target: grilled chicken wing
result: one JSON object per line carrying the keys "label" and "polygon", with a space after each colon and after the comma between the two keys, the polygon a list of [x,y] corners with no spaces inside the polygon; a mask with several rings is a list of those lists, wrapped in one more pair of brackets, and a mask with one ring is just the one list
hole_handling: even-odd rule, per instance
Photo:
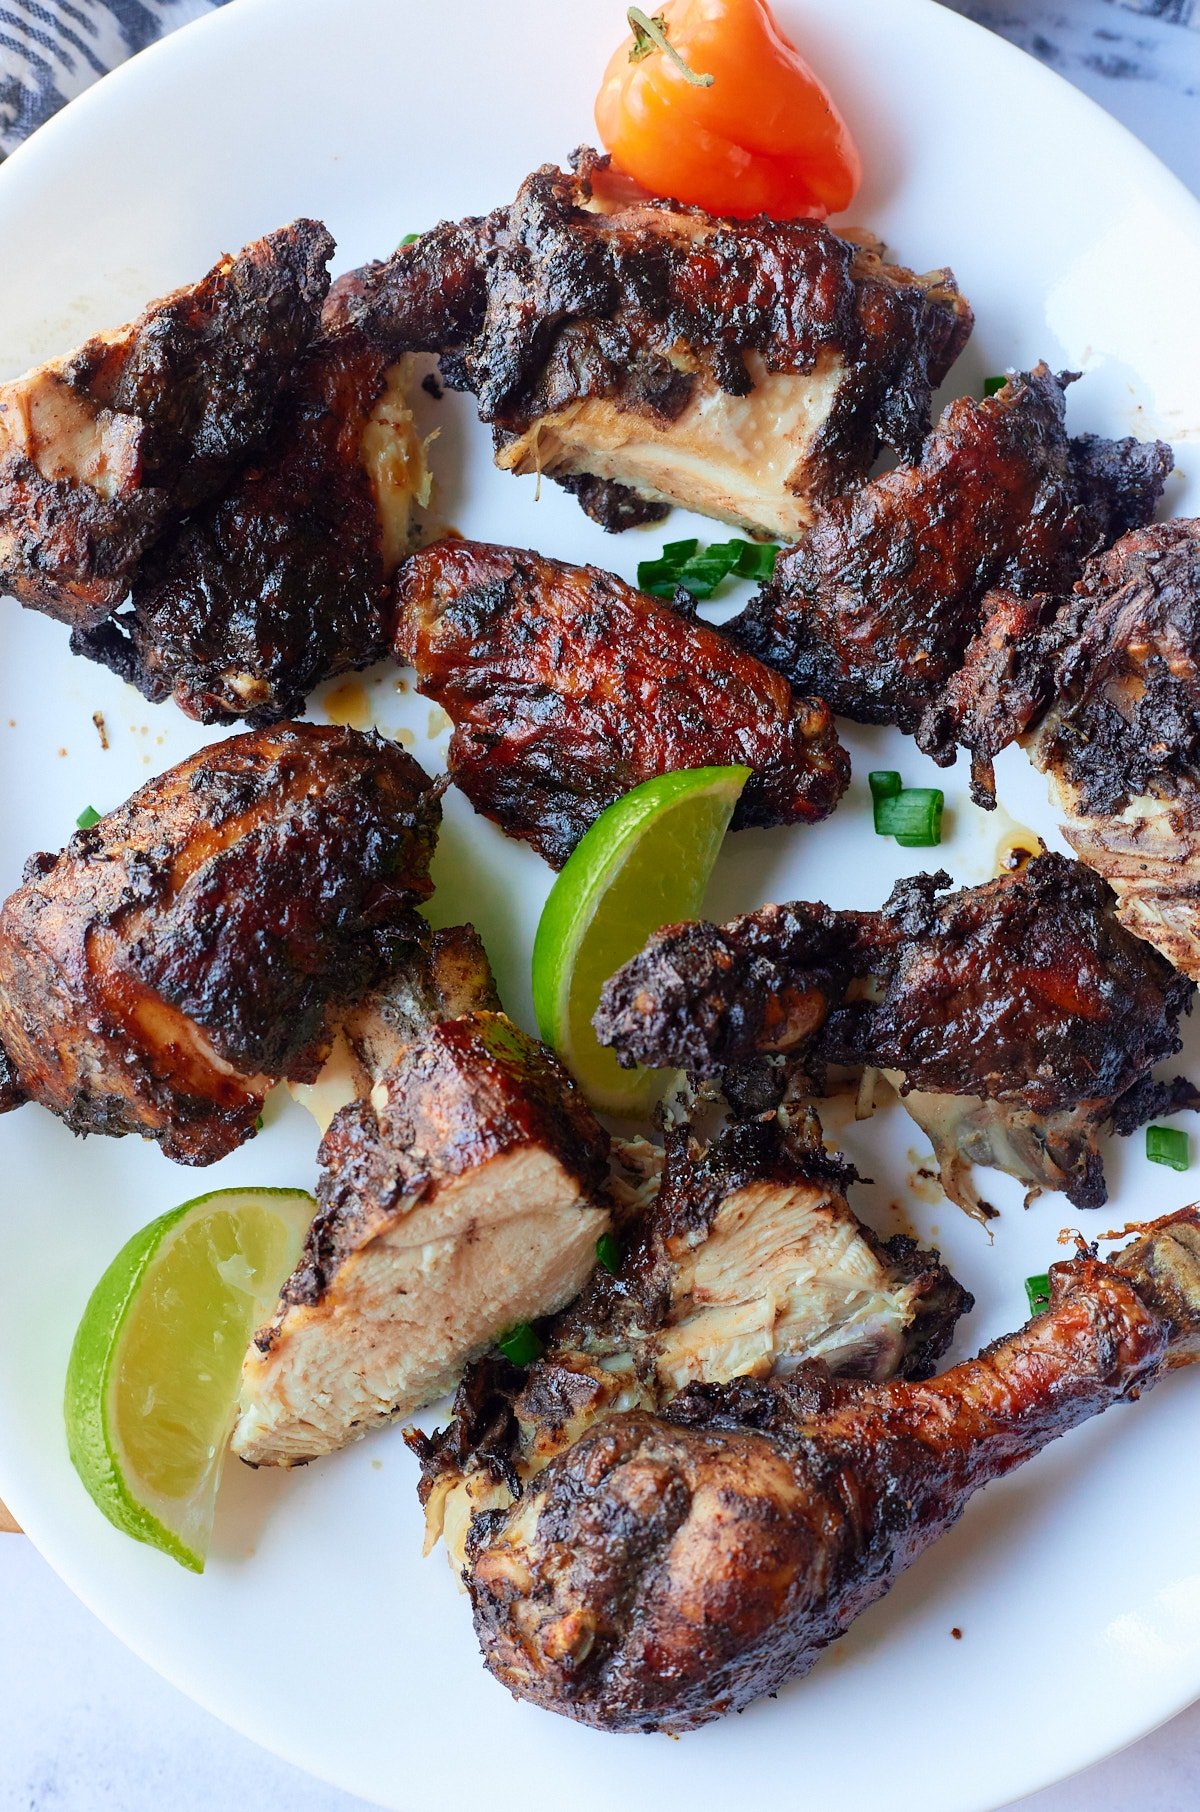
{"label": "grilled chicken wing", "polygon": [[451,540],[421,551],[406,564],[399,578],[395,647],[398,658],[414,662],[421,691],[440,703],[457,725],[447,756],[450,773],[477,809],[560,867],[585,831],[607,806],[640,781],[668,771],[713,764],[745,763],[754,770],[734,814],[734,827],[821,819],[831,811],[848,783],[849,763],[822,702],[794,696],[785,681],[739,651],[695,617],[636,591],[612,575],[547,559],[537,554]]}
{"label": "grilled chicken wing", "polygon": [[970,1183],[969,1163],[990,1164],[1020,1178],[1030,1190],[1063,1188],[1077,1207],[1098,1206],[1107,1198],[1097,1132],[1109,1120],[1127,1132],[1153,1112],[1200,1102],[1188,1084],[1150,1086],[1151,1066],[1179,1050],[1178,1020],[1190,1007],[1194,988],[1156,952],[1121,928],[1109,888],[1082,865],[1057,855],[1042,855],[1021,872],[944,896],[948,875],[919,876],[899,884],[881,914],[838,914],[806,903],[769,907],[722,927],[701,924],[665,928],[605,985],[594,1024],[622,1061],[717,1074],[762,1052],[803,1051],[817,1087],[825,1064],[884,1070],[935,1145],[947,1194],[974,1215],[991,1214]]}
{"label": "grilled chicken wing", "polygon": [[858,722],[894,722],[910,732],[955,671],[980,623],[985,593],[997,586],[1025,595],[1072,584],[1085,557],[1151,516],[1174,459],[1164,442],[1069,440],[1064,428],[1064,377],[1055,377],[1043,363],[980,403],[964,398],[951,403],[915,464],[900,467],[821,507],[811,528],[777,562],[774,576],[727,631],[753,653]]}
{"label": "grilled chicken wing", "polygon": [[303,723],[237,736],[198,753],[138,791],[126,805],[74,836],[61,855],[32,857],[22,887],[0,908],[0,1041],[20,1095],[51,1108],[76,1132],[137,1133],[157,1140],[168,1156],[193,1165],[214,1162],[251,1136],[267,1090],[281,1077],[312,1080],[327,1053],[333,1013],[380,981],[409,928],[413,906],[431,892],[428,869],[440,813],[437,792],[411,757],[376,736]]}
{"label": "grilled chicken wing", "polygon": [[687,1731],[778,1689],[809,1671],[822,1651],[960,1516],[973,1492],[1032,1457],[1051,1440],[1116,1403],[1134,1400],[1168,1368],[1200,1359],[1200,1216],[1193,1207],[1159,1222],[1107,1264],[1087,1252],[1051,1268],[1052,1306],[1024,1328],[929,1382],[858,1382],[811,1363],[787,1381],[692,1387],[662,1416],[638,1411],[608,1416],[553,1462],[512,1509],[482,1513],[469,1532],[467,1584],[486,1666],[518,1697],[609,1731]]}
{"label": "grilled chicken wing", "polygon": [[382,657],[388,642],[389,579],[409,545],[413,506],[428,503],[431,480],[408,400],[411,372],[351,321],[360,283],[340,278],[325,306],[322,331],[281,405],[267,445],[226,491],[152,548],[134,578],[128,607],[90,630],[76,631],[72,648],[110,666],[155,702],[171,695],[188,714],[208,723],[240,717],[258,725],[294,714],[319,682]]}
{"label": "grilled chicken wing", "polygon": [[237,467],[266,443],[284,390],[313,339],[329,282],[326,268],[334,243],[320,223],[302,219],[221,260],[205,278],[150,305],[133,324],[93,338],[73,353],[0,387],[0,589],[80,629],[94,627],[122,602],[148,548],[172,525],[223,487]]}
{"label": "grilled chicken wing", "polygon": [[[967,341],[971,312],[947,270],[921,277],[885,261],[877,241],[840,238],[815,221],[726,221],[668,201],[623,200],[612,193],[607,159],[584,151],[570,174],[549,164],[529,176],[511,207],[482,221],[442,227],[402,250],[372,278],[373,321],[399,345],[437,348],[447,382],[475,393],[482,418],[492,425],[498,465],[507,470],[551,476],[576,491],[589,515],[614,530],[659,517],[675,502],[747,529],[791,539],[810,518],[814,502],[866,475],[882,441],[913,458],[929,425],[930,397]],[[450,268],[442,322],[431,304],[430,273],[444,259]]]}
{"label": "grilled chicken wing", "polygon": [[436,1025],[391,1064],[370,1096],[337,1114],[320,1150],[319,1207],[300,1267],[286,1284],[274,1320],[257,1334],[245,1362],[234,1450],[252,1464],[293,1465],[334,1450],[396,1416],[409,1414],[451,1388],[465,1365],[516,1323],[557,1309],[575,1295],[596,1261],[596,1243],[610,1222],[603,1195],[609,1140],[555,1056],[499,1013],[478,1012]]}
{"label": "grilled chicken wing", "polygon": [[407,1438],[421,1457],[429,1546],[444,1534],[452,1563],[463,1567],[462,1539],[475,1509],[507,1507],[552,1458],[611,1410],[662,1408],[687,1385],[785,1373],[803,1359],[820,1358],[835,1372],[874,1378],[929,1375],[973,1301],[937,1260],[903,1236],[882,1244],[856,1218],[843,1192],[854,1173],[825,1154],[815,1118],[786,1136],[776,1120],[731,1125],[705,1151],[681,1127],[670,1133],[663,1157],[647,1146],[628,1148],[625,1164],[644,1166],[648,1176],[622,1217],[623,1256],[613,1274],[598,1268],[576,1301],[542,1329],[546,1353],[524,1373],[492,1354],[469,1370],[456,1396],[454,1421],[431,1440],[411,1430]]}

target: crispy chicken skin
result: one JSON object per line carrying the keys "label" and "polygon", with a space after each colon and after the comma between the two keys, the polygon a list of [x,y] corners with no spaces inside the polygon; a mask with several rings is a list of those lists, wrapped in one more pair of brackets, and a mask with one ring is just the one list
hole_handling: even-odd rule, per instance
{"label": "crispy chicken skin", "polygon": [[431,1438],[410,1430],[406,1438],[420,1457],[430,1546],[444,1533],[452,1562],[463,1566],[461,1543],[472,1511],[509,1505],[552,1458],[611,1410],[663,1408],[688,1384],[784,1374],[802,1360],[819,1357],[835,1372],[864,1377],[929,1376],[973,1301],[931,1253],[902,1236],[882,1243],[855,1217],[844,1192],[855,1173],[826,1154],[814,1115],[785,1134],[778,1119],[730,1125],[705,1149],[681,1126],[668,1133],[665,1154],[645,1145],[616,1149],[617,1165],[643,1166],[647,1175],[640,1192],[614,1186],[621,1223],[621,1260],[613,1273],[598,1267],[576,1301],[542,1328],[545,1354],[524,1372],[492,1353],[470,1368],[457,1393],[453,1423]]}
{"label": "crispy chicken skin", "polygon": [[946,1191],[972,1214],[990,1214],[969,1183],[968,1163],[994,1164],[1037,1188],[1064,1188],[1077,1207],[1098,1206],[1107,1198],[1097,1132],[1109,1120],[1127,1132],[1153,1112],[1200,1102],[1187,1084],[1150,1086],[1151,1067],[1180,1049],[1179,1018],[1190,1009],[1193,987],[1150,947],[1120,926],[1109,887],[1079,863],[1047,853],[1016,873],[946,895],[948,874],[918,876],[898,884],[882,913],[834,913],[820,905],[771,906],[720,927],[703,923],[666,927],[605,985],[594,1024],[621,1060],[715,1075],[765,1052],[800,1051],[818,1089],[826,1065],[884,1070],[935,1143]]}
{"label": "crispy chicken skin", "polygon": [[677,769],[744,762],[754,770],[734,814],[734,827],[817,820],[831,812],[849,780],[849,763],[822,702],[793,695],[786,681],[736,649],[694,615],[638,592],[613,575],[544,558],[535,553],[448,539],[420,552],[404,565],[397,588],[396,655],[415,664],[420,690],[443,706],[456,725],[447,758],[450,773],[477,809],[560,868],[584,832],[608,805],[642,780]]}
{"label": "crispy chicken skin", "polygon": [[219,491],[239,465],[265,444],[275,418],[279,399],[314,336],[330,280],[325,267],[335,247],[321,223],[300,219],[220,261],[202,280],[153,303],[129,326],[93,338],[73,353],[0,386],[0,589],[82,630],[96,626],[121,603],[146,551],[168,528]]}
{"label": "crispy chicken skin", "polygon": [[835,711],[859,721],[896,723],[910,732],[955,671],[980,623],[985,593],[998,586],[1022,595],[1071,586],[1085,557],[1152,513],[1174,459],[1166,444],[1068,439],[1064,425],[1064,391],[1071,374],[1058,377],[1042,363],[981,403],[964,397],[950,404],[914,465],[905,465],[822,505],[811,528],[778,560],[773,577],[727,632],[802,688],[823,697]]}
{"label": "crispy chicken skin", "polygon": [[151,549],[135,578],[128,607],[91,630],[75,632],[72,648],[110,666],[155,702],[171,695],[188,714],[208,723],[241,717],[257,725],[295,714],[320,681],[379,659],[387,651],[390,577],[409,545],[413,507],[429,502],[430,476],[408,402],[409,360],[396,360],[351,320],[360,283],[354,274],[337,282],[325,306],[321,333],[283,401],[267,445],[222,494]]}
{"label": "crispy chicken skin", "polygon": [[431,893],[428,869],[441,812],[437,792],[411,757],[374,735],[306,723],[240,735],[203,750],[136,792],[127,804],[73,837],[61,855],[32,857],[22,885],[0,909],[0,1039],[20,1093],[59,1114],[75,1132],[136,1133],[158,1140],[167,1156],[191,1165],[214,1162],[252,1135],[264,1095],[278,1078],[315,1078],[328,1048],[331,1014],[375,985],[391,965],[395,942],[407,934],[413,906]]}
{"label": "crispy chicken skin", "polygon": [[478,933],[471,924],[433,931],[424,918],[414,914],[411,927],[394,941],[390,970],[374,989],[359,997],[340,1015],[328,1056],[314,1082],[289,1084],[290,1093],[313,1115],[323,1137],[339,1108],[366,1097],[400,1055],[442,1022],[476,1012],[499,1013],[502,1008],[490,962]]}
{"label": "crispy chicken skin", "polygon": [[1135,530],[1087,565],[1071,596],[1042,595],[1021,608],[1002,593],[989,600],[989,618],[934,714],[933,734],[945,747],[959,741],[972,750],[975,797],[986,806],[995,802],[990,761],[1008,743],[1021,738],[1036,766],[1048,776],[1067,837],[1083,861],[1106,877],[1117,893],[1119,917],[1193,979],[1200,979],[1200,520],[1178,519]]}
{"label": "crispy chicken skin", "polygon": [[[548,164],[528,177],[510,208],[459,228],[444,225],[399,252],[372,277],[375,321],[399,345],[438,349],[447,382],[472,391],[495,439],[497,464],[510,471],[554,477],[576,492],[589,515],[614,530],[659,517],[675,502],[755,532],[792,538],[810,517],[813,499],[836,493],[867,473],[882,441],[913,458],[929,425],[930,397],[967,341],[971,312],[947,270],[921,277],[884,261],[878,242],[842,239],[817,222],[725,221],[671,202],[615,195],[606,159],[584,150],[570,173]],[[431,306],[430,273],[442,259],[450,268],[442,324]]]}
{"label": "crispy chicken skin", "polygon": [[498,1013],[478,1012],[436,1025],[392,1063],[370,1096],[337,1114],[320,1150],[319,1205],[300,1266],[284,1288],[276,1316],[255,1338],[243,1368],[241,1412],[233,1440],[235,1452],[252,1464],[293,1465],[334,1450],[396,1416],[409,1414],[451,1388],[465,1365],[516,1323],[557,1309],[575,1295],[596,1261],[596,1242],[610,1224],[603,1196],[609,1139],[553,1054]]}
{"label": "crispy chicken skin", "polygon": [[1025,1327],[929,1382],[835,1379],[817,1362],[785,1381],[692,1387],[664,1414],[610,1414],[555,1460],[513,1508],[483,1513],[470,1529],[467,1583],[485,1664],[516,1696],[605,1730],[683,1732],[737,1709],[807,1673],[823,1650],[960,1516],[972,1494],[1095,1414],[1138,1397],[1168,1368],[1200,1358],[1200,1217],[1194,1207],[1154,1224],[1112,1262],[1102,1263],[1089,1251],[1051,1267],[1052,1307]]}

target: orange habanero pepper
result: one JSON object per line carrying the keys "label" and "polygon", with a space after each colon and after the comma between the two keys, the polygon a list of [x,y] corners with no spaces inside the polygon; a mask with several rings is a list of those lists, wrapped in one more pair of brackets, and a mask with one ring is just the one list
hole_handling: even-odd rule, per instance
{"label": "orange habanero pepper", "polygon": [[849,130],[825,88],[777,25],[765,0],[668,0],[651,20],[636,8],[629,9],[633,32],[610,61],[596,104],[596,127],[616,166],[647,190],[730,217],[820,218],[848,207],[861,181],[861,161]]}

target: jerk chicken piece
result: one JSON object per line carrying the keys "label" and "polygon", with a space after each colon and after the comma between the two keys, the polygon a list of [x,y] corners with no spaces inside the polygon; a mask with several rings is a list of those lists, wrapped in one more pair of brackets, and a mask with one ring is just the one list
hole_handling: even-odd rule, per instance
{"label": "jerk chicken piece", "polygon": [[296,713],[320,681],[373,662],[386,652],[390,578],[409,545],[413,507],[428,503],[431,479],[408,401],[411,360],[397,360],[352,322],[360,284],[354,275],[338,280],[324,308],[322,330],[281,407],[267,445],[226,491],[152,548],[134,578],[128,607],[91,629],[75,631],[72,648],[113,668],[155,703],[170,695],[191,716],[210,723],[240,717],[259,725]]}
{"label": "jerk chicken piece", "polygon": [[816,1362],[786,1380],[691,1387],[664,1413],[611,1414],[554,1460],[515,1506],[477,1516],[469,1535],[467,1584],[486,1666],[515,1696],[597,1727],[617,1731],[690,1731],[807,1673],[824,1649],[960,1516],[973,1492],[1032,1457],[1050,1441],[1116,1403],[1134,1400],[1168,1369],[1200,1359],[1200,1213],[1193,1207],[1155,1223],[1107,1264],[1088,1249],[1050,1268],[1052,1306],[1023,1328],[930,1382],[835,1379]]}
{"label": "jerk chicken piece", "polygon": [[604,1195],[609,1139],[553,1054],[498,1013],[481,1011],[435,1025],[389,1065],[371,1095],[338,1112],[320,1149],[319,1206],[300,1266],[284,1287],[275,1318],[255,1336],[244,1365],[234,1450],[249,1463],[291,1466],[333,1451],[398,1415],[407,1415],[451,1389],[465,1366],[517,1323],[556,1310],[576,1294],[596,1261],[596,1243],[610,1225]]}
{"label": "jerk chicken piece", "polygon": [[[372,273],[373,324],[400,346],[439,350],[447,383],[474,392],[503,469],[553,477],[575,492],[588,514],[610,530],[660,518],[675,502],[751,531],[791,540],[811,517],[813,500],[839,492],[868,472],[882,442],[913,459],[929,426],[930,398],[969,337],[973,316],[947,270],[920,276],[886,261],[877,240],[841,238],[816,221],[724,220],[673,202],[617,194],[607,159],[584,149],[569,172],[547,164],[527,178],[511,207],[482,221],[436,228]],[[448,262],[447,294],[440,323],[429,272]]]}
{"label": "jerk chicken piece", "polygon": [[831,812],[849,781],[849,762],[822,701],[796,697],[782,678],[738,651],[691,613],[638,592],[613,575],[544,558],[537,554],[447,539],[408,560],[397,583],[396,657],[415,664],[420,690],[442,706],[456,723],[447,758],[449,772],[476,808],[560,868],[585,831],[608,805],[642,780],[670,771],[714,764],[744,763],[753,769],[733,818],[734,827],[818,820]]}
{"label": "jerk chicken piece", "polygon": [[167,1156],[188,1164],[214,1163],[252,1135],[265,1095],[280,1077],[311,1081],[322,1067],[337,1011],[372,988],[392,966],[395,944],[409,934],[413,907],[432,892],[428,871],[440,815],[439,794],[409,755],[374,735],[302,723],[240,735],[201,751],[135,793],[125,805],[74,836],[61,854],[32,857],[22,886],[0,909],[0,1040],[19,1095],[50,1107],[76,1132],[135,1133],[158,1140]]}
{"label": "jerk chicken piece", "polygon": [[937,712],[936,733],[972,749],[975,795],[985,806],[994,802],[990,760],[1005,744],[1020,738],[1037,767],[1048,776],[1063,819],[1063,831],[1083,861],[1107,878],[1116,892],[1120,919],[1196,981],[1200,972],[1200,520],[1178,519],[1137,530],[1088,563],[1071,597],[1041,596],[1020,609],[1003,593],[990,600],[990,616]]}
{"label": "jerk chicken piece", "polygon": [[1190,1008],[1194,987],[1153,950],[1119,925],[1110,888],[1081,864],[1046,853],[1018,872],[943,896],[948,874],[924,875],[900,882],[881,913],[835,913],[820,905],[771,906],[720,927],[704,923],[667,927],[605,985],[593,1024],[622,1061],[717,1075],[764,1052],[797,1052],[819,1091],[826,1065],[884,1071],[935,1146],[947,1195],[980,1219],[994,1213],[973,1189],[970,1163],[995,1166],[1021,1179],[1029,1190],[1064,1189],[1076,1207],[1098,1207],[1107,1197],[1097,1134],[1108,1121],[1126,1133],[1153,1114],[1200,1102],[1188,1083],[1151,1084],[1151,1067],[1180,1049],[1179,1018]]}
{"label": "jerk chicken piece", "polygon": [[203,280],[159,300],[128,326],[96,336],[73,353],[0,386],[0,589],[82,630],[96,626],[121,603],[147,549],[173,524],[219,491],[237,467],[266,443],[285,389],[314,337],[329,282],[326,266],[335,246],[321,223],[300,219],[220,261]]}
{"label": "jerk chicken piece", "polygon": [[1174,461],[1170,448],[1160,442],[1070,440],[1065,432],[1064,392],[1072,374],[1057,377],[1042,363],[981,403],[964,397],[950,404],[915,464],[900,467],[821,507],[811,528],[777,560],[774,576],[726,631],[802,689],[823,697],[836,712],[861,722],[895,723],[912,732],[958,666],[980,623],[985,593],[1000,586],[1023,596],[1071,586],[1085,558],[1152,513]]}
{"label": "jerk chicken piece", "polygon": [[524,1372],[493,1353],[471,1367],[458,1391],[453,1423],[431,1439],[411,1430],[407,1438],[422,1459],[429,1546],[444,1534],[452,1563],[462,1570],[464,1537],[473,1511],[508,1506],[551,1459],[612,1410],[663,1408],[687,1385],[784,1374],[805,1358],[821,1358],[833,1372],[872,1378],[929,1376],[973,1301],[931,1253],[902,1236],[881,1243],[855,1216],[843,1192],[855,1173],[825,1153],[815,1115],[785,1134],[777,1120],[733,1124],[704,1150],[683,1126],[670,1131],[662,1157],[647,1146],[628,1148],[623,1162],[648,1174],[640,1192],[623,1191],[622,1257],[613,1272],[598,1268],[576,1301],[542,1329],[546,1353]]}
{"label": "jerk chicken piece", "polygon": [[340,1017],[327,1059],[314,1083],[289,1083],[289,1093],[313,1115],[323,1137],[339,1108],[366,1097],[400,1055],[442,1022],[476,1012],[498,1013],[503,1010],[490,963],[479,935],[471,924],[433,931],[424,919],[414,914],[411,928],[394,941],[391,971],[376,987],[354,1001]]}

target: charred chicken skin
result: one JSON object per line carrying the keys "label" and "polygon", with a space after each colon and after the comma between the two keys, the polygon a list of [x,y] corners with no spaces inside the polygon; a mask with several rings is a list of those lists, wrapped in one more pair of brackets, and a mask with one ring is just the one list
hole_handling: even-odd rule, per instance
{"label": "charred chicken skin", "polygon": [[266,1092],[281,1077],[312,1081],[325,1058],[336,1012],[374,986],[391,966],[395,943],[409,934],[413,906],[431,893],[428,871],[440,814],[437,792],[411,757],[374,735],[306,723],[240,735],[203,750],[138,791],[125,805],[73,837],[62,854],[32,857],[23,884],[0,909],[0,1036],[15,1094],[49,1107],[76,1132],[135,1133],[157,1140],[167,1155],[190,1165],[215,1162],[252,1135]]}
{"label": "charred chicken skin", "polygon": [[727,631],[751,652],[787,675],[800,689],[822,696],[835,711],[858,721],[895,723],[912,732],[956,670],[980,622],[986,593],[998,586],[1023,596],[1072,584],[1084,559],[1133,525],[1149,520],[1174,460],[1166,444],[1068,439],[1064,424],[1064,390],[1071,377],[1055,377],[1043,363],[1025,375],[1011,375],[1003,390],[980,403],[963,397],[949,406],[915,464],[903,466],[822,505],[811,528],[778,560],[773,578]]}
{"label": "charred chicken skin", "polygon": [[[528,177],[511,206],[481,221],[438,227],[371,274],[372,324],[398,346],[439,350],[447,382],[474,392],[503,469],[554,477],[577,493],[586,512],[612,530],[659,518],[676,502],[749,530],[791,539],[810,518],[814,502],[866,476],[882,441],[912,459],[929,425],[930,399],[970,335],[972,314],[947,270],[921,277],[885,261],[877,241],[841,238],[814,221],[723,220],[671,202],[616,195],[606,159],[582,150],[571,173],[548,164]],[[429,275],[445,263],[448,275],[441,321]]]}
{"label": "charred chicken skin", "polygon": [[682,1732],[743,1707],[808,1672],[823,1651],[961,1516],[973,1492],[1033,1457],[1047,1443],[1115,1404],[1134,1400],[1170,1368],[1200,1359],[1200,1215],[1193,1207],[1153,1224],[1107,1264],[1088,1250],[1050,1269],[1052,1306],[1026,1326],[929,1382],[834,1379],[820,1363],[805,1364],[790,1380],[691,1387],[662,1415],[637,1411],[605,1417],[551,1464],[511,1508],[478,1515],[468,1536],[468,1588],[486,1666],[518,1697],[605,1730]]}
{"label": "charred chicken skin", "polygon": [[596,568],[571,566],[533,553],[450,540],[423,550],[404,565],[397,588],[396,655],[415,664],[420,690],[443,706],[456,725],[447,758],[450,773],[476,808],[559,867],[600,812],[636,784],[666,771],[742,762],[753,770],[733,818],[734,827],[817,820],[830,813],[849,781],[849,762],[821,701],[797,697],[782,678],[743,654],[688,612],[654,600]]}
{"label": "charred chicken skin", "polygon": [[1003,593],[991,599],[989,617],[935,717],[938,737],[964,743],[972,752],[975,796],[984,806],[994,803],[990,760],[1006,744],[1020,737],[1037,767],[1048,776],[1067,837],[1083,861],[1109,880],[1117,895],[1119,916],[1130,929],[1153,944],[1195,981],[1200,974],[1200,520],[1178,519],[1136,530],[1089,563],[1070,597],[1042,596],[1019,608]]}
{"label": "charred chicken skin", "polygon": [[777,1119],[732,1125],[704,1149],[684,1126],[670,1132],[663,1155],[644,1144],[617,1151],[614,1171],[644,1169],[640,1190],[614,1182],[622,1256],[613,1273],[598,1268],[576,1301],[541,1328],[546,1353],[523,1372],[493,1352],[469,1370],[457,1393],[453,1423],[430,1439],[411,1430],[407,1438],[423,1461],[422,1495],[431,1543],[444,1534],[451,1559],[461,1569],[469,1516],[480,1508],[507,1507],[552,1458],[613,1410],[664,1408],[686,1385],[784,1373],[806,1358],[820,1358],[835,1372],[872,1378],[929,1376],[972,1301],[931,1253],[902,1236],[882,1243],[855,1217],[844,1192],[854,1173],[825,1153],[814,1115],[785,1133]]}
{"label": "charred chicken skin", "polygon": [[148,548],[186,514],[215,495],[244,461],[264,446],[276,419],[280,391],[289,385],[314,336],[329,283],[326,267],[334,242],[318,221],[300,220],[220,261],[205,278],[150,305],[134,323],[92,339],[70,355],[0,386],[0,589],[84,631],[93,627],[121,604]]}
{"label": "charred chicken skin", "polygon": [[208,723],[241,717],[257,725],[295,714],[319,682],[378,659],[387,651],[390,577],[408,548],[413,506],[428,502],[430,478],[408,403],[409,361],[396,361],[352,321],[360,284],[353,276],[339,280],[326,303],[321,331],[281,404],[267,444],[224,492],[151,549],[134,578],[128,606],[93,629],[75,632],[73,649],[109,665],[155,703],[170,695],[190,715]]}
{"label": "charred chicken skin", "polygon": [[827,1064],[885,1071],[935,1145],[947,1193],[974,1214],[990,1214],[970,1183],[968,1163],[994,1164],[1038,1188],[1063,1188],[1077,1207],[1098,1206],[1107,1198],[1097,1132],[1106,1121],[1127,1132],[1151,1114],[1200,1101],[1188,1084],[1151,1085],[1152,1065],[1180,1050],[1178,1021],[1191,1005],[1193,986],[1150,947],[1120,926],[1109,887],[1082,865],[1050,853],[985,885],[943,895],[947,874],[919,876],[898,884],[882,913],[839,913],[804,903],[766,908],[720,927],[703,923],[665,928],[605,985],[594,1024],[621,1060],[715,1075],[766,1052],[800,1052],[818,1090]]}
{"label": "charred chicken skin", "polygon": [[452,1388],[466,1364],[517,1323],[555,1310],[575,1295],[596,1262],[596,1241],[607,1231],[607,1136],[553,1054],[497,1012],[482,1010],[436,1024],[399,1052],[370,1094],[335,1116],[320,1151],[319,1209],[299,1268],[285,1286],[276,1316],[255,1338],[245,1363],[234,1450],[252,1464],[294,1465],[334,1450],[398,1415],[409,1414]]}

